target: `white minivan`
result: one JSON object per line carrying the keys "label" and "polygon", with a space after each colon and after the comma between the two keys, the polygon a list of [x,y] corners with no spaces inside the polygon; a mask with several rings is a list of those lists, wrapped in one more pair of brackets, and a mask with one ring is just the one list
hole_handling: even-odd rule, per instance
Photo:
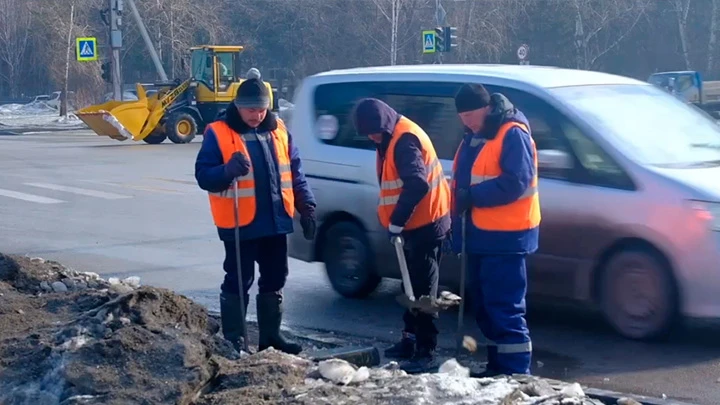
{"label": "white minivan", "polygon": [[[303,158],[304,169],[318,202],[319,227],[315,241],[305,241],[297,231],[290,239],[291,258],[324,262],[331,286],[344,297],[367,297],[378,285],[382,277],[399,278],[397,260],[377,217],[378,186],[373,142],[355,132],[349,115],[355,102],[362,97],[378,97],[424,128],[432,139],[447,176],[451,173],[452,159],[464,131],[455,111],[453,96],[462,83],[478,83],[503,94],[528,117],[538,151],[542,220],[538,252],[529,257],[529,295],[587,304],[600,308],[612,326],[623,336],[642,340],[662,334],[683,317],[720,318],[720,127],[709,116],[648,83],[605,73],[536,66],[502,65],[457,65],[447,64],[357,68],[327,72],[305,78],[295,95],[291,132]],[[458,287],[459,262],[453,255],[442,260],[441,283],[452,288]]]}

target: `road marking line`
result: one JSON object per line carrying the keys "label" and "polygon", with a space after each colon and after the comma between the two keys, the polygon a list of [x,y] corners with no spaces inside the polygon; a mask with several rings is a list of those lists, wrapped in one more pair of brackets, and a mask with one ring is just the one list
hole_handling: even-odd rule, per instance
{"label": "road marking line", "polygon": [[132,198],[131,196],[117,194],[93,190],[53,184],[43,183],[23,183],[26,185],[53,190],[60,191],[68,192],[76,194],[94,197],[112,200]]}
{"label": "road marking line", "polygon": [[64,203],[65,201],[29,194],[8,190],[0,189],[0,195],[8,197],[27,201],[32,202],[44,204],[51,204]]}
{"label": "road marking line", "polygon": [[186,194],[186,193],[176,190],[151,186],[123,183],[115,183],[119,186],[137,190],[145,191],[162,193],[180,195]]}
{"label": "road marking line", "polygon": [[195,186],[198,184],[194,181],[189,180],[173,179],[172,179],[156,177],[148,177],[148,179],[155,180],[157,180],[167,182],[178,183],[188,185]]}

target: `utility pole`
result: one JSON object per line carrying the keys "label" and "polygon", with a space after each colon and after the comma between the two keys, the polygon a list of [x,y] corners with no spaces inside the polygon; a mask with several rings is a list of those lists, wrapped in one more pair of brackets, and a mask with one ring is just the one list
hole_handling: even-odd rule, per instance
{"label": "utility pole", "polygon": [[[447,14],[441,3],[441,0],[436,0],[436,10],[435,14],[436,24],[438,27],[442,27],[445,25],[446,19]],[[442,55],[442,51],[438,52],[435,52],[436,62],[438,64],[443,64]]]}
{"label": "utility pole", "polygon": [[67,41],[66,59],[64,76],[63,91],[61,95],[60,114],[67,119],[68,115],[68,90],[69,72],[70,58],[72,47],[72,34],[74,23],[74,1],[71,5],[70,14],[70,18]]}
{"label": "utility pole", "polygon": [[112,50],[112,64],[111,62],[112,72],[113,98],[116,100],[122,100],[122,79],[120,61],[120,51],[122,48],[122,33],[121,29],[122,23],[123,0],[109,0],[110,20],[110,42]]}
{"label": "utility pole", "polygon": [[[134,0],[128,0],[132,13],[142,37],[147,47],[161,81],[165,82],[169,81],[167,75],[163,67],[158,54],[147,31],[143,21],[135,4]],[[116,0],[121,1],[123,0]]]}

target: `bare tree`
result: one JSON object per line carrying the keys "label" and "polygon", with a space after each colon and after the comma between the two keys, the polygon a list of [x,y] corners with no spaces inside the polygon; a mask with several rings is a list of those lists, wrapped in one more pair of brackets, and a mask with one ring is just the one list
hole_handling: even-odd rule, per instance
{"label": "bare tree", "polygon": [[691,63],[689,55],[689,47],[687,35],[687,29],[691,0],[673,0],[672,4],[677,17],[677,23],[682,55],[684,59],[686,69],[691,70]]}
{"label": "bare tree", "polygon": [[[618,46],[635,28],[651,4],[651,0],[573,0],[572,5],[574,10],[575,32],[576,67],[583,69],[593,69],[599,59]],[[563,8],[567,5],[567,0],[559,0],[557,6]]]}
{"label": "bare tree", "polygon": [[714,57],[716,50],[717,43],[718,19],[718,6],[719,0],[712,0],[712,5],[710,19],[710,25],[709,32],[710,30],[707,52],[708,57],[707,64],[706,72],[712,72],[715,66],[715,61]]}
{"label": "bare tree", "polygon": [[510,44],[509,34],[515,18],[525,4],[524,0],[505,0],[501,1],[493,0],[469,0],[450,4],[450,11],[448,15],[448,21],[453,21],[458,28],[459,44],[457,62],[497,62],[508,49]]}
{"label": "bare tree", "polygon": [[7,83],[11,96],[15,96],[19,95],[20,78],[23,71],[22,66],[28,45],[29,35],[31,28],[31,9],[34,5],[28,0],[0,0],[0,77]]}

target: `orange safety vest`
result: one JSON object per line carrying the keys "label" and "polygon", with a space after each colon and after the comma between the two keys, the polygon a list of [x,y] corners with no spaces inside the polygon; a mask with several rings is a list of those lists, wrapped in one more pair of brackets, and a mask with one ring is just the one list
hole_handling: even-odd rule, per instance
{"label": "orange safety vest", "polygon": [[[273,140],[280,176],[281,191],[285,210],[292,219],[295,213],[293,188],[287,129],[281,120],[277,118],[278,128],[270,133]],[[234,131],[223,121],[216,121],[207,126],[216,134],[218,145],[223,157],[223,162],[227,163],[236,151],[242,152],[250,159],[245,139],[253,139],[257,136],[253,134],[239,135]],[[255,185],[254,172],[251,161],[251,168],[247,175],[236,178],[238,190],[238,218],[239,226],[245,226],[251,223],[255,217],[257,209],[255,194]],[[220,228],[235,228],[234,200],[234,193],[232,184],[227,190],[215,193],[209,192],[209,198],[210,206],[215,225]],[[274,178],[268,181],[276,181]]]}
{"label": "orange safety vest", "polygon": [[381,175],[380,198],[378,209],[378,216],[381,224],[388,229],[390,225],[390,218],[398,201],[403,185],[396,167],[394,157],[394,150],[400,136],[405,133],[410,133],[417,137],[421,144],[423,161],[428,173],[427,181],[429,185],[429,191],[418,204],[404,227],[405,230],[412,230],[431,223],[437,220],[449,212],[450,194],[450,188],[445,178],[441,164],[437,157],[434,147],[428,135],[416,124],[405,117],[401,117],[394,130],[383,161],[377,151],[377,165],[378,176]]}
{"label": "orange safety vest", "polygon": [[[490,231],[517,231],[528,230],[539,226],[541,218],[538,189],[538,173],[537,153],[534,141],[530,136],[534,157],[534,176],[527,190],[515,201],[505,205],[486,208],[472,207],[471,212],[472,223],[478,229]],[[501,126],[496,137],[487,141],[476,158],[472,167],[470,186],[498,177],[502,172],[500,165],[500,158],[504,139],[508,131],[514,127],[518,127],[529,134],[528,128],[523,124],[515,122],[509,122]],[[455,173],[461,144],[454,158],[453,173]],[[453,194],[456,186],[454,177],[452,182]]]}

